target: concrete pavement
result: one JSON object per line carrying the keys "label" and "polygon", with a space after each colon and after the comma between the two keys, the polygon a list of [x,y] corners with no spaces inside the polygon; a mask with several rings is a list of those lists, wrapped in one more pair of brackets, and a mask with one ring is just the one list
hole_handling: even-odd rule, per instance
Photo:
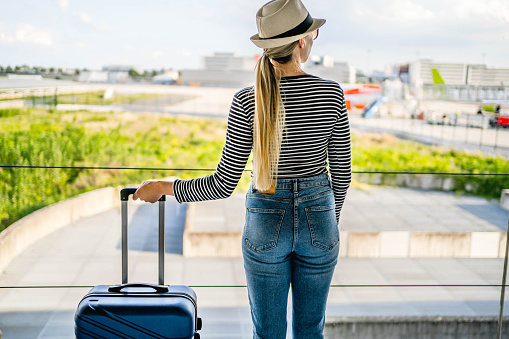
{"label": "concrete pavement", "polygon": [[[118,210],[112,210],[77,221],[42,239],[28,248],[14,260],[0,276],[0,286],[35,286],[54,285],[65,286],[115,284],[121,281],[119,244],[120,234],[120,216]],[[342,230],[405,229],[415,228],[424,231],[433,226],[432,230],[449,228],[460,232],[464,227],[469,231],[504,230],[498,219],[507,218],[506,212],[482,199],[469,197],[457,198],[453,194],[403,189],[376,188],[370,193],[351,188],[342,218]],[[460,315],[483,316],[497,314],[500,294],[500,287],[332,287],[329,298],[327,317],[358,316],[407,316]],[[492,285],[501,283],[503,258],[410,258],[341,258],[332,282],[336,285],[465,284]],[[24,338],[73,338],[73,315],[78,302],[90,288],[10,288],[0,290],[0,328],[5,339]],[[227,288],[198,287],[199,313],[203,320],[202,338],[251,338],[251,325],[246,288],[241,287]],[[196,286],[245,285],[242,258],[190,258],[175,254],[166,254],[166,283]],[[141,242],[147,245],[129,253],[130,281],[157,282],[157,255],[151,243],[151,235]],[[151,213],[139,203],[131,203],[132,230],[145,228],[147,234],[152,234],[156,226],[155,207]],[[137,213],[154,214],[153,222],[137,217]],[[175,201],[169,200],[167,210],[177,209]],[[439,213],[436,219],[429,218],[433,209]],[[413,223],[409,221],[422,218],[427,222]],[[141,237],[145,232],[131,232]],[[228,199],[217,202],[228,205]],[[453,218],[443,218],[450,212]]]}

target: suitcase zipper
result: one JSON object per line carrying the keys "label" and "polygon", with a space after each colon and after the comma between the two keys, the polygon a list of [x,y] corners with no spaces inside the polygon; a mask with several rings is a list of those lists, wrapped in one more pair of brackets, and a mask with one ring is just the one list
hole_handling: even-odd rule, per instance
{"label": "suitcase zipper", "polygon": [[[160,294],[160,295],[176,297],[183,297],[187,299],[192,302],[193,305],[195,310],[195,327],[196,331],[198,331],[199,323],[198,325],[197,304],[193,297],[189,295],[184,293],[168,292],[169,293]],[[125,293],[114,293],[116,294],[108,293],[109,294],[103,293],[90,293],[92,294],[87,294],[83,299],[83,300],[89,297],[112,297],[125,296]],[[147,296],[147,293],[135,292],[130,292],[129,296],[141,297],[139,296]]]}
{"label": "suitcase zipper", "polygon": [[[193,303],[194,307],[197,312],[197,304],[193,297],[187,294],[183,293],[169,292],[170,293],[159,294],[159,296],[168,296],[179,297],[183,297],[189,300]],[[107,294],[99,293],[91,293],[93,294],[88,294],[83,298],[92,297],[102,296],[111,297],[126,296],[126,293],[117,293],[113,294],[111,293]],[[129,292],[128,296],[134,296],[138,297],[143,296],[148,296],[149,294],[148,293],[136,292]]]}

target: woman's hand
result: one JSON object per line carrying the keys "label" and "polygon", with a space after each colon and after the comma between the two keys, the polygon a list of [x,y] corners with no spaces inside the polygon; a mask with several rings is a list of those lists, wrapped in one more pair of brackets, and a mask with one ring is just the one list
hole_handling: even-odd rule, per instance
{"label": "woman's hand", "polygon": [[133,200],[139,199],[146,202],[155,203],[160,199],[162,195],[173,195],[173,182],[169,181],[146,181],[142,183],[142,184],[134,194],[133,196]]}

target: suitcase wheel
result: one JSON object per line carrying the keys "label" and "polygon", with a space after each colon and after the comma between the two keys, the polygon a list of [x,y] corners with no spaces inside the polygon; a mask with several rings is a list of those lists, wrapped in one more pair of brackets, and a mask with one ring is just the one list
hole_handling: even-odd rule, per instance
{"label": "suitcase wheel", "polygon": [[194,335],[194,339],[200,339],[200,334],[199,333],[195,333]]}
{"label": "suitcase wheel", "polygon": [[[203,319],[199,318],[197,320],[197,328],[196,330],[198,331],[202,329],[202,320]],[[196,339],[196,337],[194,338]]]}

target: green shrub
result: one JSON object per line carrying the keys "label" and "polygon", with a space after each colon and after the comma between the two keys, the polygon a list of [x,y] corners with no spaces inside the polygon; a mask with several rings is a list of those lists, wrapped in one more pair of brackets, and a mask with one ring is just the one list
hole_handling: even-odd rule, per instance
{"label": "green shrub", "polygon": [[[443,147],[431,147],[409,141],[399,141],[394,138],[387,138],[383,141],[372,136],[359,134],[353,134],[352,141],[352,162],[354,171],[385,171],[408,172],[445,173],[455,173],[492,174],[509,173],[509,162],[501,157],[493,157],[480,154],[474,154]],[[509,188],[509,176],[459,176],[435,175],[440,178],[452,177],[454,183],[454,191],[482,196],[488,198],[499,199],[503,188]],[[396,182],[394,175],[386,175],[381,179],[385,183],[390,184]]]}

